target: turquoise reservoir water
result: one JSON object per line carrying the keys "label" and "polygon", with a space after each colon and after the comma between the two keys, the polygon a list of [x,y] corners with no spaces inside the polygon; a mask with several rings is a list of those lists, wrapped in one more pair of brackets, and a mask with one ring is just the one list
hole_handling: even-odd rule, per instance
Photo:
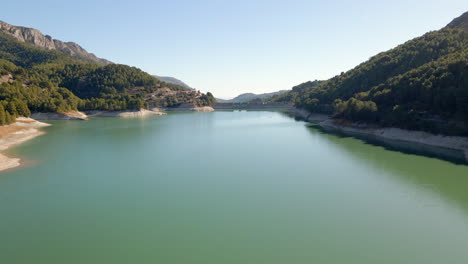
{"label": "turquoise reservoir water", "polygon": [[73,121],[57,121],[45,129],[48,133],[11,150],[9,154],[23,157],[27,166],[0,173],[0,263],[165,263],[267,263],[271,264],[312,263],[468,263],[468,166],[454,164],[436,159],[402,153],[367,144],[356,139],[328,134],[278,112],[242,112],[182,113],[144,119],[95,118],[85,122]]}

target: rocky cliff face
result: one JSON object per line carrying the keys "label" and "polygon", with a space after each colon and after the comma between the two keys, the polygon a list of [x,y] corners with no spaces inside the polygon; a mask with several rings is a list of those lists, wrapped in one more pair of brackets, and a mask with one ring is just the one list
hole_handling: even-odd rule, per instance
{"label": "rocky cliff face", "polygon": [[447,25],[447,27],[456,28],[460,28],[466,30],[468,30],[468,12],[466,12],[459,17],[454,19],[452,22]]}
{"label": "rocky cliff face", "polygon": [[111,62],[97,57],[93,54],[88,52],[76,43],[72,42],[63,42],[59,40],[54,39],[48,35],[43,35],[39,30],[31,28],[16,26],[14,26],[0,20],[0,31],[10,35],[14,37],[18,40],[24,42],[30,43],[37,47],[42,48],[50,50],[56,50],[84,60],[96,63],[103,65],[110,64]]}

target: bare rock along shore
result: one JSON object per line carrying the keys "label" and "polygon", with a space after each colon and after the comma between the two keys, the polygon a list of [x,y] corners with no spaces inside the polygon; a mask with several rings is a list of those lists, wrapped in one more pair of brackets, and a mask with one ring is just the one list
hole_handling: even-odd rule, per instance
{"label": "bare rock along shore", "polygon": [[193,111],[200,112],[213,112],[214,110],[214,108],[210,106],[205,106],[201,107],[197,107],[193,108],[192,112]]}
{"label": "bare rock along shore", "polygon": [[71,112],[61,113],[40,113],[42,112],[33,113],[31,116],[32,119],[41,120],[87,120],[88,116],[85,114],[81,112],[77,111],[69,111]]}
{"label": "bare rock along shore", "polygon": [[[101,117],[140,118],[150,116],[159,116],[167,114],[158,108],[154,108],[150,110],[143,109],[132,111],[91,111],[86,114],[78,111],[73,111],[65,113],[33,113],[30,118],[21,117],[16,119],[16,122],[10,125],[0,126],[0,171],[10,169],[21,165],[21,159],[9,157],[2,153],[2,152],[10,147],[34,138],[44,133],[44,132],[40,130],[41,127],[50,126],[50,124],[43,123],[36,120],[88,120],[88,116]],[[187,111],[208,112],[215,111],[210,107],[192,107]]]}
{"label": "bare rock along shore", "polygon": [[193,104],[189,104],[187,103],[185,104],[181,104],[180,106],[174,107],[165,108],[164,110],[167,111],[174,111],[187,112],[191,111],[200,112],[213,112],[215,109],[213,107],[209,106],[204,106],[200,107]]}
{"label": "bare rock along shore", "polygon": [[165,113],[156,108],[151,110],[142,109],[138,111],[137,110],[133,111],[92,111],[88,112],[89,117],[90,116],[97,117],[116,117],[131,118],[135,118],[151,116],[158,115],[165,115]]}
{"label": "bare rock along shore", "polygon": [[18,158],[13,158],[7,156],[1,153],[8,148],[34,138],[44,133],[43,131],[39,130],[42,127],[49,126],[49,124],[44,123],[34,120],[30,118],[17,118],[17,122],[9,125],[4,126],[0,126],[0,171],[10,169],[21,165],[21,160]]}
{"label": "bare rock along shore", "polygon": [[462,161],[468,163],[468,137],[451,136],[437,135],[421,131],[414,131],[388,127],[375,127],[361,124],[340,122],[326,115],[311,113],[302,109],[293,109],[292,113],[310,122],[316,123],[323,128],[342,132],[348,135],[368,138],[390,144],[398,148],[404,146],[397,143],[408,143],[403,147],[410,149],[416,149],[420,146],[424,151],[434,155]]}

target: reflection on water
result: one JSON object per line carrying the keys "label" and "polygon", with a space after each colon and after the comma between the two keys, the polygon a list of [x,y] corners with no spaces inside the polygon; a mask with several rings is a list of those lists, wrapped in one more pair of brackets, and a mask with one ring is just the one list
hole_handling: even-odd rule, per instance
{"label": "reflection on water", "polygon": [[468,263],[468,198],[466,192],[468,167],[437,159],[391,151],[350,137],[342,137],[325,132],[277,112],[251,111],[205,113],[176,113],[165,116],[140,119],[96,118],[86,122],[58,121],[46,129],[47,134],[14,149],[14,154],[35,161],[35,165],[4,172],[0,178],[0,263],[277,263]]}
{"label": "reflection on water", "polygon": [[[315,135],[319,134],[323,135],[322,139],[331,143],[336,147],[348,153],[354,158],[358,158],[358,162],[364,162],[367,166],[371,166],[399,180],[414,184],[415,188],[420,188],[440,194],[443,198],[455,203],[468,213],[468,193],[466,189],[468,186],[468,166],[461,164],[454,164],[450,162],[419,155],[417,154],[428,154],[422,150],[418,152],[404,151],[393,146],[389,146],[377,141],[370,141],[367,139],[359,140],[337,133],[329,133],[314,125],[307,125],[311,134]],[[369,146],[372,150],[367,149],[362,150],[361,144],[370,144]]]}

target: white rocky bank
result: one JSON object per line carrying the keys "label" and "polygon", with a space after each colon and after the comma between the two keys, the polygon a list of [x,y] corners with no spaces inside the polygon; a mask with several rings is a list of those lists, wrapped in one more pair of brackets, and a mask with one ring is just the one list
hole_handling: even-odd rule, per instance
{"label": "white rocky bank", "polygon": [[69,111],[71,112],[61,113],[45,113],[39,112],[33,113],[31,114],[31,118],[37,120],[87,120],[88,116],[85,114],[81,112],[77,111]]}
{"label": "white rocky bank", "polygon": [[133,118],[138,118],[150,116],[161,115],[165,115],[165,113],[155,108],[156,109],[149,110],[143,109],[132,111],[92,111],[88,112],[89,117],[90,116],[97,117],[112,117]]}
{"label": "white rocky bank", "polygon": [[[9,125],[4,126],[0,126],[0,151],[3,151],[15,145],[20,144],[26,141],[34,138],[45,133],[38,129],[50,125],[45,123],[34,120],[30,118],[17,118],[17,122]],[[12,158],[7,156],[0,153],[0,171],[10,169],[21,165],[20,158]]]}
{"label": "white rocky bank", "polygon": [[323,128],[336,130],[352,136],[360,136],[369,137],[381,141],[395,141],[411,143],[424,146],[433,147],[434,154],[441,154],[436,148],[444,149],[453,152],[454,155],[450,155],[451,157],[456,156],[464,156],[465,162],[468,162],[468,137],[451,136],[437,135],[421,131],[414,131],[389,127],[372,127],[358,124],[344,125],[339,124],[333,119],[326,115],[311,113],[305,110],[295,108],[292,112],[296,115],[301,117],[310,122],[317,123]]}

